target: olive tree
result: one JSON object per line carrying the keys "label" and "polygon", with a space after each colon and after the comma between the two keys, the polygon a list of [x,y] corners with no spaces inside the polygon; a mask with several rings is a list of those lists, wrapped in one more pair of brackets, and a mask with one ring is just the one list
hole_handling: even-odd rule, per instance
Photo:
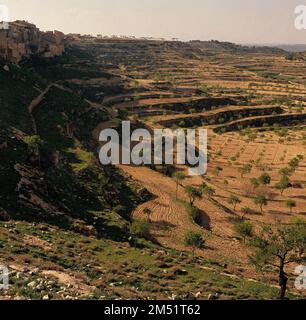
{"label": "olive tree", "polygon": [[182,185],[183,180],[187,177],[185,175],[183,172],[178,172],[180,171],[176,172],[172,175],[172,176],[176,183],[176,200],[178,197],[178,189],[180,185]]}
{"label": "olive tree", "polygon": [[239,170],[241,174],[241,178],[243,178],[245,174],[249,173],[251,172],[253,167],[252,164],[246,164],[241,168],[239,169],[241,170]]}
{"label": "olive tree", "polygon": [[263,212],[263,206],[267,206],[268,204],[268,200],[265,195],[259,195],[254,199],[254,203],[260,207],[261,213]]}
{"label": "olive tree", "polygon": [[201,199],[202,197],[202,193],[200,189],[194,186],[186,186],[185,189],[185,191],[187,195],[189,198],[190,205],[193,206],[196,199]]}
{"label": "olive tree", "polygon": [[263,185],[269,185],[271,182],[271,178],[269,174],[265,173],[263,173],[259,178],[259,182]]}
{"label": "olive tree", "polygon": [[203,249],[205,244],[205,241],[200,233],[192,232],[194,231],[190,231],[186,233],[184,241],[185,245],[185,246],[193,248],[192,249],[192,260],[194,260],[195,254],[195,249]]}
{"label": "olive tree", "polygon": [[284,191],[290,187],[291,186],[289,178],[286,176],[282,176],[282,178],[280,180],[275,186],[276,189],[280,190],[281,194],[282,196],[284,192]]}
{"label": "olive tree", "polygon": [[234,210],[236,210],[237,205],[241,203],[242,202],[237,196],[232,194],[229,198],[228,201],[229,204],[233,205]]}
{"label": "olive tree", "polygon": [[253,235],[253,225],[249,222],[240,222],[242,223],[237,223],[234,228],[237,234],[243,238],[243,241],[245,244],[247,236],[248,237],[252,237]]}
{"label": "olive tree", "polygon": [[288,278],[285,269],[286,265],[293,262],[301,262],[302,257],[299,253],[301,249],[305,249],[306,243],[306,226],[305,223],[295,224],[277,227],[266,226],[261,230],[260,234],[254,237],[250,243],[250,245],[256,250],[250,257],[250,262],[256,266],[257,268],[262,270],[266,266],[271,266],[277,270],[280,288],[279,297],[280,299],[284,299],[286,294]]}
{"label": "olive tree", "polygon": [[296,207],[296,201],[295,201],[291,199],[290,199],[286,201],[286,206],[290,209],[290,213],[292,213],[292,209]]}
{"label": "olive tree", "polygon": [[209,186],[204,182],[200,187],[200,189],[203,195],[205,195],[209,198],[213,197],[216,193],[215,189],[213,189],[213,188]]}

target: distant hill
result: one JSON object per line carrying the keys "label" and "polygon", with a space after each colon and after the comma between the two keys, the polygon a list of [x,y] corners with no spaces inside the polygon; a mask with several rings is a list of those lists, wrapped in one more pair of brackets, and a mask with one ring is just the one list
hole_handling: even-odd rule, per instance
{"label": "distant hill", "polygon": [[224,42],[216,40],[208,41],[204,41],[194,40],[189,43],[194,47],[199,49],[203,51],[216,51],[220,52],[225,51],[240,53],[238,52],[245,53],[262,53],[281,54],[285,54],[284,49],[283,49],[279,47],[265,46],[247,45],[243,45],[237,44],[230,42]]}
{"label": "distant hill", "polygon": [[287,51],[294,52],[305,52],[306,50],[306,44],[298,44],[294,45],[277,45],[277,47]]}
{"label": "distant hill", "polygon": [[[270,45],[264,45],[266,47],[273,48],[277,48],[290,52],[305,52],[306,50],[306,44],[272,44]],[[259,44],[255,45],[254,44],[250,45],[249,44],[246,46],[254,46],[259,48],[263,46],[263,45]]]}

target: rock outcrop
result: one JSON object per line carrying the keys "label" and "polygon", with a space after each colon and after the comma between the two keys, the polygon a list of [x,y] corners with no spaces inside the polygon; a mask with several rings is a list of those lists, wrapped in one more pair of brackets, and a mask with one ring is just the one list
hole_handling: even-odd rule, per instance
{"label": "rock outcrop", "polygon": [[40,55],[46,57],[52,57],[61,55],[64,50],[64,45],[65,35],[61,32],[57,31],[41,32],[35,25],[25,21],[16,21],[9,23],[9,29],[0,29],[0,57],[7,60],[18,63],[23,57],[28,58],[33,55]]}

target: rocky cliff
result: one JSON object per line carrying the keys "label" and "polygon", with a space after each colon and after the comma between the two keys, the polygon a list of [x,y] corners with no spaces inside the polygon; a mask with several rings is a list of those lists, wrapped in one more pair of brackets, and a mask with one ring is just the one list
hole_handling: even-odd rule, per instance
{"label": "rocky cliff", "polygon": [[64,44],[65,36],[62,32],[56,31],[42,32],[33,24],[23,21],[17,21],[9,23],[9,28],[0,30],[0,57],[17,63],[24,57],[29,57],[36,54],[46,57],[52,57],[61,55],[64,50]]}

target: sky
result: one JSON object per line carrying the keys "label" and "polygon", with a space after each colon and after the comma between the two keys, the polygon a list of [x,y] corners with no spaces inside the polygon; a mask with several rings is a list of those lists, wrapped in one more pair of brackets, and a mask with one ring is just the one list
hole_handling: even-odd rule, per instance
{"label": "sky", "polygon": [[132,35],[137,37],[148,36],[169,38],[178,38],[182,40],[211,40],[230,41],[238,43],[271,44],[306,44],[306,30],[296,30],[294,25],[295,15],[294,10],[297,5],[306,5],[306,0],[84,0],[0,0],[0,5],[6,5],[9,10],[10,20],[22,19],[34,23],[42,30],[58,30],[68,33],[115,35]]}

